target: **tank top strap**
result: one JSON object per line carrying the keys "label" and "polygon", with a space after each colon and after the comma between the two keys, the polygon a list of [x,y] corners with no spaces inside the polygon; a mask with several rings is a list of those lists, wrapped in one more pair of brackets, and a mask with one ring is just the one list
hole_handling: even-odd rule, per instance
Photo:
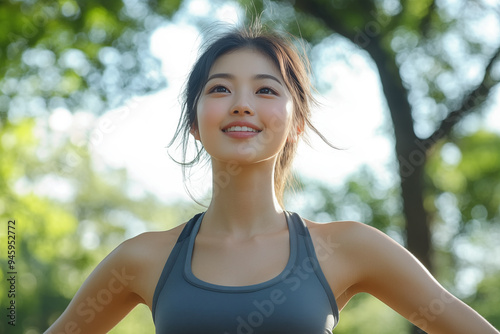
{"label": "tank top strap", "polygon": [[288,211],[285,211],[288,217],[292,222],[295,229],[294,233],[295,232],[300,235],[304,236],[308,235],[307,227],[306,227],[305,223],[302,219],[297,213]]}
{"label": "tank top strap", "polygon": [[296,232],[301,238],[306,250],[306,253],[300,254],[301,262],[305,256],[311,262],[312,266],[317,277],[324,289],[328,297],[331,306],[333,311],[333,315],[335,320],[335,324],[337,324],[339,320],[339,312],[335,297],[323,272],[319,263],[311,236],[306,224],[303,220],[297,213],[291,212],[287,212],[291,219],[295,228]]}
{"label": "tank top strap", "polygon": [[187,222],[177,240],[166,262],[159,279],[154,293],[152,306],[152,310],[153,322],[155,319],[155,312],[156,306],[160,292],[166,281],[177,259],[183,243],[185,240],[189,240],[189,237],[197,221],[202,217],[204,213],[197,214]]}
{"label": "tank top strap", "polygon": [[204,214],[204,212],[197,214],[187,222],[181,233],[178,238],[177,243],[179,243],[183,241],[190,236],[193,229],[196,223]]}

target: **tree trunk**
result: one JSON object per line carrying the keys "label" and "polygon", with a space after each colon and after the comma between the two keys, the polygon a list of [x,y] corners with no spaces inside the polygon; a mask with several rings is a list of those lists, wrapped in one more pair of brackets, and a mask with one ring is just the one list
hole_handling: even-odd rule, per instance
{"label": "tree trunk", "polygon": [[429,220],[423,204],[423,173],[428,149],[433,143],[426,144],[415,136],[411,108],[407,98],[407,92],[402,83],[395,61],[381,49],[378,39],[373,39],[371,43],[365,48],[374,61],[378,69],[383,91],[387,101],[393,125],[395,137],[395,150],[398,162],[402,197],[406,228],[406,241],[408,250],[420,260],[428,270],[432,272],[432,246],[430,237]]}
{"label": "tree trunk", "polygon": [[[407,92],[402,83],[400,76],[396,74],[398,69],[394,61],[384,53],[379,44],[372,41],[366,48],[377,66],[383,90],[390,111],[395,137],[395,149],[399,167],[400,182],[403,205],[403,211],[405,218],[406,242],[407,249],[422,262],[429,271],[433,272],[432,259],[432,247],[428,216],[424,208],[423,185],[423,175],[427,152],[429,147],[419,140],[414,133],[413,121],[411,113],[411,107],[407,98]],[[415,326],[410,326],[413,334],[426,333]]]}

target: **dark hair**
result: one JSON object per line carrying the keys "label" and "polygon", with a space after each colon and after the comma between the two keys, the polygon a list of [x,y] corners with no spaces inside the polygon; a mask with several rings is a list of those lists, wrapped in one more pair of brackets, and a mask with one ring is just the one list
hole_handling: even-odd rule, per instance
{"label": "dark hair", "polygon": [[[309,77],[309,63],[305,55],[301,56],[294,44],[293,39],[282,36],[275,32],[270,32],[258,24],[244,29],[235,29],[224,34],[206,46],[191,71],[183,97],[182,106],[182,113],[174,137],[168,146],[170,147],[177,139],[181,140],[183,159],[180,163],[183,167],[183,175],[186,180],[186,168],[191,167],[200,161],[207,154],[202,146],[195,141],[196,155],[191,161],[186,161],[186,156],[191,129],[197,125],[196,111],[199,98],[208,78],[209,72],[215,61],[221,56],[233,51],[244,48],[250,48],[258,51],[269,57],[279,70],[292,97],[294,108],[291,131],[298,129],[300,134],[308,127],[321,137],[324,141],[329,143],[323,136],[311,123],[311,106],[315,101],[312,95]],[[297,149],[298,140],[287,141],[278,156],[275,168],[274,183],[275,192],[279,202],[283,207],[283,197],[286,187],[294,182],[291,170],[291,165]]]}

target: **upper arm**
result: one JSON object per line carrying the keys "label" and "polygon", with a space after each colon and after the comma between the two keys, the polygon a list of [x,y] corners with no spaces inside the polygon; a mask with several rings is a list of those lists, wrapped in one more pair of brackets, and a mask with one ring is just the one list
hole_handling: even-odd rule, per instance
{"label": "upper arm", "polygon": [[144,301],[134,291],[134,282],[138,280],[138,267],[133,254],[134,242],[130,240],[123,243],[114,250],[99,264],[84,282],[64,312],[45,333],[70,333],[74,334],[81,333],[106,333],[139,303]]}
{"label": "upper arm", "polygon": [[429,333],[499,333],[473,310],[442,287],[416,258],[405,249],[383,233],[371,227],[359,223],[354,228],[355,241],[350,252],[355,258],[358,273],[355,291],[366,292],[376,297],[419,327]]}

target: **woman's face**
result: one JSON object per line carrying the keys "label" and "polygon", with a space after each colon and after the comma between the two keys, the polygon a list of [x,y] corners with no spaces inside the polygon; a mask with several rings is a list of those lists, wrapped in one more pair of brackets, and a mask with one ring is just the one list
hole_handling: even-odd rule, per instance
{"label": "woman's face", "polygon": [[275,158],[285,144],[292,121],[293,105],[291,95],[287,89],[279,70],[269,58],[257,50],[245,48],[223,55],[216,60],[209,73],[208,80],[201,93],[197,108],[197,126],[191,131],[195,138],[201,141],[206,151],[216,160],[241,164],[249,164]]}

